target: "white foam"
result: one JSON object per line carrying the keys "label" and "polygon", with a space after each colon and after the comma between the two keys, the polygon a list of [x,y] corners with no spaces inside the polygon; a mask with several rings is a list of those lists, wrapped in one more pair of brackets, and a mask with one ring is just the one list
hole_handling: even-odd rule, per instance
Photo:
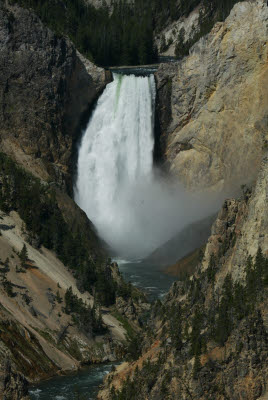
{"label": "white foam", "polygon": [[39,399],[40,395],[41,392],[43,392],[39,389],[30,389],[29,391],[30,395],[36,396],[34,397],[37,399]]}

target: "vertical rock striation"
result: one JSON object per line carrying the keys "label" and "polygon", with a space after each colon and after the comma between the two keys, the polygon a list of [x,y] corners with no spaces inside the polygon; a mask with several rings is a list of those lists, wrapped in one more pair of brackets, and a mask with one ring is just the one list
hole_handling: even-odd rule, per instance
{"label": "vertical rock striation", "polygon": [[14,371],[8,358],[5,358],[0,364],[0,400],[29,400],[28,391],[28,383],[24,376]]}
{"label": "vertical rock striation", "polygon": [[267,143],[268,66],[267,62],[268,10],[266,2],[259,0],[255,2],[245,2],[236,4],[226,21],[215,25],[210,34],[203,38],[193,46],[188,57],[172,66],[172,72],[163,64],[156,73],[159,91],[167,95],[164,104],[161,98],[158,102],[158,112],[160,116],[160,133],[161,153],[171,169],[188,188],[197,189],[208,188],[217,190],[248,182],[256,176],[262,158],[263,150]]}
{"label": "vertical rock striation", "polygon": [[222,256],[221,262],[223,266],[221,269],[221,283],[227,273],[231,273],[235,280],[243,280],[245,275],[245,268],[248,256],[255,257],[259,248],[261,248],[264,254],[268,257],[268,157],[266,153],[263,159],[256,183],[252,191],[245,187],[243,198],[226,200],[212,228],[212,233],[208,241],[202,265],[203,271],[208,268],[211,255],[220,253]]}
{"label": "vertical rock striation", "polygon": [[107,83],[107,76],[104,70],[95,66],[79,54],[69,40],[63,37],[56,35],[42,24],[38,17],[30,11],[16,6],[5,6],[1,3],[0,8],[0,138],[2,149],[11,155],[21,164],[43,179],[51,179],[58,182],[61,186],[71,191],[72,158],[75,151],[75,143],[79,138],[83,116],[88,113],[90,106]]}

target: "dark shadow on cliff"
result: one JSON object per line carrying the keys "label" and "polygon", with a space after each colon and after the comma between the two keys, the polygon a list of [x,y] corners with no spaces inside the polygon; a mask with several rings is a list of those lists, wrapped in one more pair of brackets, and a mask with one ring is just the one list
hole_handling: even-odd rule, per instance
{"label": "dark shadow on cliff", "polygon": [[[88,124],[91,117],[93,113],[96,108],[98,101],[104,91],[106,87],[105,85],[95,96],[93,101],[91,101],[83,112],[81,113],[80,120],[76,128],[74,133],[72,145],[71,166],[71,191],[69,194],[73,198],[74,193],[73,191],[74,187],[77,177],[77,166],[79,149],[81,142],[83,136]],[[113,78],[111,72],[105,69],[106,83],[107,84],[113,81]]]}

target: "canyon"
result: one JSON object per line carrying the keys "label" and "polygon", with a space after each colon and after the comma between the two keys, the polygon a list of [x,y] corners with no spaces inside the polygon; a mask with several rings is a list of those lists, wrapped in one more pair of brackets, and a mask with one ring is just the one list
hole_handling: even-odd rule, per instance
{"label": "canyon", "polygon": [[[7,2],[0,3],[0,139],[2,167],[0,174],[1,209],[0,218],[0,255],[1,265],[0,304],[0,398],[28,399],[27,381],[34,382],[58,374],[79,369],[81,365],[121,360],[128,355],[127,342],[129,331],[142,335],[139,359],[125,362],[108,375],[98,398],[104,400],[133,399],[133,386],[140,385],[135,399],[179,398],[184,399],[265,399],[267,395],[268,320],[267,293],[268,221],[267,121],[268,87],[267,41],[268,33],[268,7],[264,0],[237,3],[225,21],[216,23],[210,33],[196,42],[185,57],[175,62],[161,64],[154,74],[156,86],[154,163],[164,176],[182,187],[189,193],[202,193],[207,202],[218,194],[222,205],[216,216],[213,208],[207,223],[197,220],[196,225],[188,227],[166,245],[165,250],[158,249],[150,256],[164,265],[178,262],[176,274],[183,277],[173,284],[165,299],[150,306],[141,291],[125,283],[117,265],[109,259],[111,251],[83,210],[75,203],[73,190],[77,176],[78,148],[89,117],[113,77],[110,71],[96,66],[79,53],[67,37],[52,32],[32,11]],[[101,319],[98,333],[88,335],[74,319],[78,316],[64,311],[65,295],[71,287],[73,295]],[[43,225],[37,234],[28,219],[24,220],[18,193],[23,195],[23,204],[36,203],[36,190],[43,209],[49,215],[54,212],[50,227]],[[70,247],[81,245],[81,253],[75,253],[82,267],[76,268],[76,260],[69,260],[71,253],[59,246],[56,225],[62,225]],[[178,259],[201,247],[201,252],[194,262],[190,277],[183,275],[184,264]],[[230,325],[220,327],[229,334],[223,338],[217,332],[224,307],[224,317]],[[28,185],[29,197],[21,189],[17,179],[18,173]],[[189,17],[189,33],[196,21],[197,9]],[[22,267],[22,248],[27,247],[27,267]],[[230,286],[233,290],[231,306],[225,298]],[[248,308],[244,309],[235,288],[239,289]],[[146,331],[140,317],[149,314]],[[172,248],[183,246],[185,251],[172,253]],[[255,280],[250,298],[249,289],[252,275]],[[167,34],[174,29],[172,24],[166,28]]]}

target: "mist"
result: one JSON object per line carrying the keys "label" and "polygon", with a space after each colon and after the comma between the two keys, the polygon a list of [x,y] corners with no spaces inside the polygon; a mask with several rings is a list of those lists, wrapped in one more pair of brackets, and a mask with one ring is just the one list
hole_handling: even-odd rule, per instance
{"label": "mist", "polygon": [[143,258],[172,237],[187,225],[199,219],[213,214],[220,207],[222,196],[186,193],[182,186],[168,178],[153,166],[155,84],[153,75],[145,77],[114,75],[113,82],[108,85],[99,100],[82,138],[78,154],[78,172],[77,181],[74,189],[76,202],[87,214],[96,227],[100,235],[118,256],[129,259],[139,259]]}
{"label": "mist", "polygon": [[176,182],[167,181],[159,172],[155,170],[153,178],[149,180],[145,178],[121,189],[118,193],[113,205],[107,210],[103,212],[97,223],[99,234],[119,256],[128,259],[141,259],[152,253],[156,249],[174,236],[186,226],[191,223],[213,214],[218,210],[221,205],[223,196],[216,194],[187,193],[183,187]]}

